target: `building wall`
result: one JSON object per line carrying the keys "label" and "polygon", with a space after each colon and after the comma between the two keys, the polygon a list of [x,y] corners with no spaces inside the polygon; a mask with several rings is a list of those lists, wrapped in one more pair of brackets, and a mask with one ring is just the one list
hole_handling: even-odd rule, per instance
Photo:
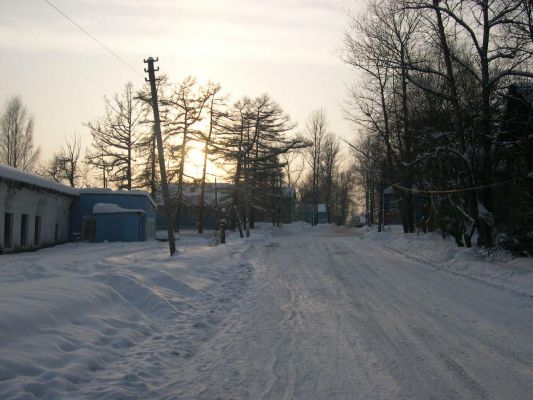
{"label": "building wall", "polygon": [[[31,188],[24,184],[8,181],[0,181],[0,248],[6,252],[43,247],[65,242],[69,240],[69,211],[74,201],[74,197],[43,189]],[[10,248],[4,248],[5,213],[12,213],[12,243]],[[27,215],[26,245],[22,246],[21,242],[22,220],[22,215]],[[38,243],[35,243],[35,216],[40,216],[40,231]],[[56,224],[57,226],[57,239],[56,236]]]}
{"label": "building wall", "polygon": [[96,237],[94,241],[99,242],[107,241],[112,242],[116,241],[127,242],[139,241],[145,240],[144,223],[144,217],[136,213],[111,213],[107,214],[96,214]]}
{"label": "building wall", "polygon": [[152,203],[146,195],[121,194],[114,192],[108,193],[81,193],[74,205],[71,214],[71,233],[70,240],[75,240],[80,237],[82,229],[82,216],[94,216],[92,211],[95,204],[100,203],[112,203],[127,209],[143,209],[145,213],[143,226],[141,227],[142,235],[138,240],[143,240],[155,238],[156,222],[156,209]]}

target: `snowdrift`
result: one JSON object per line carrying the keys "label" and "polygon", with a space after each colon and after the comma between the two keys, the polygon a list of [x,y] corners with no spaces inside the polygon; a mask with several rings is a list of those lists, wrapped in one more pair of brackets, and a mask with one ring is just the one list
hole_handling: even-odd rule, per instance
{"label": "snowdrift", "polygon": [[166,243],[155,241],[140,243],[67,244],[31,253],[0,256],[0,399],[67,398],[150,398],[150,393],[157,392],[180,367],[216,329],[222,319],[244,288],[251,273],[251,265],[243,260],[262,236],[254,231],[254,239],[241,241],[229,235],[227,246],[211,246],[211,235],[184,234],[178,243],[179,255],[170,258]]}
{"label": "snowdrift", "polygon": [[533,259],[525,257],[515,257],[504,251],[499,251],[489,254],[485,250],[477,248],[462,248],[457,246],[451,237],[444,241],[438,233],[404,234],[401,226],[392,226],[386,228],[385,232],[378,233],[375,227],[370,228],[366,227],[360,229],[363,239],[381,244],[385,249],[398,253],[406,257],[425,264],[431,267],[443,270],[492,285],[533,297]]}

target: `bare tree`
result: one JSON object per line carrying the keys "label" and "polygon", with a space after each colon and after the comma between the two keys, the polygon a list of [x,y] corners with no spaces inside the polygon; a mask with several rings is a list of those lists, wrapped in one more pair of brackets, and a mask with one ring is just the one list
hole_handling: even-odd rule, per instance
{"label": "bare tree", "polygon": [[271,213],[273,220],[279,220],[280,190],[280,178],[282,174],[282,164],[280,160],[283,155],[306,146],[305,142],[301,138],[290,135],[295,126],[286,112],[269,95],[263,95],[254,99],[244,98],[234,104],[229,111],[221,131],[218,136],[217,148],[221,151],[221,155],[233,166],[231,177],[234,184],[233,207],[237,211],[235,217],[243,215],[244,219],[243,223],[247,236],[254,225],[256,208]]}
{"label": "bare tree", "polygon": [[[181,206],[183,199],[183,186],[185,175],[185,160],[187,156],[188,147],[188,143],[194,136],[201,135],[194,127],[202,119],[206,104],[211,96],[210,88],[206,88],[198,87],[196,79],[192,77],[187,77],[176,89],[172,95],[161,101],[165,107],[164,118],[168,136],[176,138],[181,136],[181,145],[174,145],[174,154],[179,154],[177,173],[177,181],[178,187],[177,200],[177,207],[175,217],[176,221],[175,226],[179,232]],[[169,175],[176,175],[171,168]]]}
{"label": "bare tree", "polygon": [[[416,195],[420,215],[424,216],[424,224],[438,225],[443,233],[453,235],[458,245],[470,246],[473,235],[477,228],[480,245],[491,245],[496,221],[493,204],[497,177],[514,176],[502,170],[512,165],[526,165],[525,160],[508,164],[505,158],[509,148],[525,141],[525,130],[520,131],[524,137],[511,142],[506,137],[515,129],[517,111],[509,111],[510,98],[503,98],[502,93],[514,93],[519,100],[529,97],[529,85],[522,82],[532,78],[531,0],[370,0],[366,15],[353,16],[345,40],[343,60],[362,73],[362,84],[352,91],[347,113],[348,118],[363,128],[361,140],[357,145],[361,183],[367,187],[367,205],[379,186],[381,192],[384,182],[394,187],[399,200],[402,221],[406,232],[413,230],[414,200]],[[509,127],[502,123],[503,111],[512,116]],[[520,104],[521,113],[521,119],[528,113]],[[505,86],[517,83],[514,92]],[[516,182],[526,179],[516,176]],[[375,146],[378,151],[368,151]],[[500,210],[499,215],[509,215]],[[375,169],[373,176],[367,174]]]}
{"label": "bare tree", "polygon": [[324,189],[324,198],[326,205],[327,217],[328,223],[331,223],[334,217],[334,208],[336,207],[334,199],[334,191],[339,165],[340,146],[338,138],[332,133],[328,133],[325,137],[324,143],[323,143],[321,172],[322,186]]}
{"label": "bare tree", "polygon": [[198,233],[203,233],[204,220],[205,216],[205,189],[208,159],[214,150],[213,142],[214,136],[219,128],[221,118],[224,116],[224,112],[217,108],[217,103],[220,103],[221,99],[217,98],[217,95],[221,89],[219,85],[210,85],[209,93],[211,94],[211,98],[209,106],[209,125],[208,132],[199,138],[204,142],[202,171],[201,182],[201,189],[198,220]]}
{"label": "bare tree", "polygon": [[305,162],[302,150],[295,150],[282,155],[281,158],[284,174],[285,179],[288,187],[297,187],[304,172],[305,168]]}
{"label": "bare tree", "polygon": [[308,119],[305,131],[305,137],[311,144],[306,150],[306,154],[305,158],[311,170],[312,204],[313,210],[312,225],[316,225],[315,216],[318,204],[318,193],[320,181],[320,171],[322,162],[324,142],[328,133],[328,128],[327,115],[325,109],[320,109],[312,112],[308,118]]}
{"label": "bare tree", "polygon": [[65,146],[61,148],[59,152],[54,155],[45,168],[45,174],[57,182],[67,182],[71,187],[75,187],[79,185],[83,179],[84,175],[84,168],[81,161],[81,138],[78,134],[74,134],[71,138],[65,138]]}
{"label": "bare tree", "polygon": [[337,225],[345,224],[350,212],[350,210],[354,202],[352,194],[354,190],[355,172],[355,165],[348,165],[345,169],[339,172],[336,177],[335,184],[335,191],[334,195],[335,201],[335,213],[334,218]]}
{"label": "bare tree", "polygon": [[[440,49],[446,64],[445,74],[425,64],[411,62],[410,68],[422,73],[440,75],[446,79],[447,93],[454,107],[456,118],[456,130],[462,129],[461,122],[465,119],[459,117],[461,111],[453,74],[453,63],[457,64],[472,77],[479,87],[480,107],[479,123],[474,128],[477,137],[474,144],[477,148],[475,157],[479,157],[480,163],[473,166],[474,178],[485,188],[479,192],[479,199],[471,201],[473,217],[476,219],[481,243],[488,245],[492,244],[493,238],[492,216],[491,216],[493,196],[491,186],[494,174],[494,141],[497,124],[494,116],[498,114],[499,106],[496,95],[501,85],[515,77],[533,78],[529,62],[532,55],[531,48],[531,38],[528,33],[531,25],[531,2],[518,0],[490,0],[484,1],[470,0],[466,1],[460,0],[447,1],[437,0],[404,0],[404,8],[422,13],[426,11],[433,13],[433,23],[437,27]],[[469,52],[461,52],[453,51],[448,38],[453,39]],[[482,206],[480,211],[477,207],[478,202]],[[444,26],[449,26],[447,32]],[[471,57],[475,62],[470,62]]]}
{"label": "bare tree", "polygon": [[4,163],[12,167],[28,171],[32,170],[38,160],[40,152],[39,148],[35,147],[33,135],[34,127],[34,121],[19,96],[14,96],[5,103],[5,108],[0,117],[0,162]]}
{"label": "bare tree", "polygon": [[89,160],[94,160],[89,164],[97,166],[105,172],[110,165],[112,169],[111,181],[115,182],[119,188],[131,190],[134,177],[133,165],[135,161],[134,152],[140,134],[144,111],[139,101],[134,95],[134,91],[132,83],[126,83],[122,94],[115,94],[112,100],[105,98],[105,116],[93,122],[89,122],[86,126],[90,129],[93,140],[89,154]]}

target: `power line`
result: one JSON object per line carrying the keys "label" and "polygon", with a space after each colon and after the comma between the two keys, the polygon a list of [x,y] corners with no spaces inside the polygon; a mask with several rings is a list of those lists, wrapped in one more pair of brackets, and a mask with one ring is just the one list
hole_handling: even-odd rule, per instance
{"label": "power line", "polygon": [[473,191],[479,191],[488,188],[501,185],[509,183],[506,181],[502,181],[504,182],[499,182],[481,186],[470,187],[461,189],[436,190],[425,190],[405,187],[398,184],[392,183],[391,184],[393,187],[406,192],[410,192],[414,194],[429,195],[439,195],[450,194],[463,193]]}
{"label": "power line", "polygon": [[144,75],[139,72],[138,70],[133,67],[117,54],[107,46],[99,40],[89,32],[81,26],[65,13],[56,6],[49,0],[44,0],[45,4],[46,3],[64,17],[75,26],[83,32],[102,47],[122,63],[135,72],[135,73],[144,78]]}

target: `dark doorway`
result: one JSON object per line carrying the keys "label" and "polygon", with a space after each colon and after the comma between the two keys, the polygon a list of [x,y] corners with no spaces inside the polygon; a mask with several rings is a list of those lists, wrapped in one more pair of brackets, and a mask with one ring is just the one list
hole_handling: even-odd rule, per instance
{"label": "dark doorway", "polygon": [[81,239],[84,240],[93,241],[95,240],[96,222],[94,217],[83,217],[82,220],[82,235]]}

